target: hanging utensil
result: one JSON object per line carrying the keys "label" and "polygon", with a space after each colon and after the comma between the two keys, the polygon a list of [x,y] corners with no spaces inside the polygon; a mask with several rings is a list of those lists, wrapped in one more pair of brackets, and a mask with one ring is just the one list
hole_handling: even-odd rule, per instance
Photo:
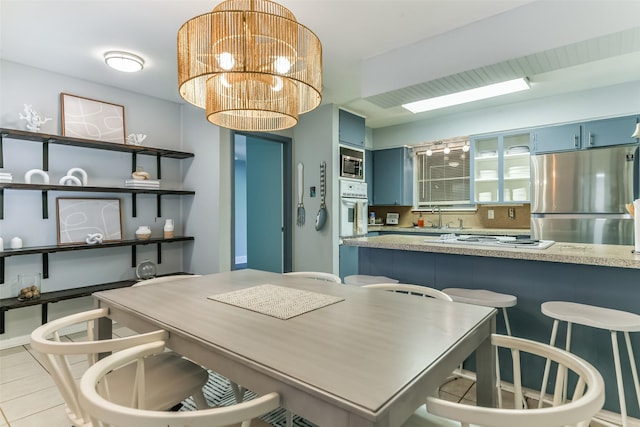
{"label": "hanging utensil", "polygon": [[305,224],[305,209],[303,203],[304,186],[303,183],[303,165],[300,161],[297,166],[297,184],[298,196],[297,215],[297,219],[296,223],[299,227]]}
{"label": "hanging utensil", "polygon": [[315,228],[317,231],[321,230],[324,226],[327,220],[328,215],[325,203],[326,187],[326,162],[322,161],[320,165],[320,184],[321,200],[321,204],[320,208],[316,217]]}

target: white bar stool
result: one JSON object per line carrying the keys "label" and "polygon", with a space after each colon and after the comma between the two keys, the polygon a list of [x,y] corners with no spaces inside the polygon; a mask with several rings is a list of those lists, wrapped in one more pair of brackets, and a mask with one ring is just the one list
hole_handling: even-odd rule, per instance
{"label": "white bar stool", "polygon": [[[464,303],[488,307],[501,308],[506,328],[507,335],[511,336],[511,328],[507,312],[507,308],[517,305],[517,297],[512,295],[494,292],[489,290],[481,289],[453,288],[447,288],[442,291],[450,296],[456,302]],[[502,398],[501,387],[500,368],[497,348],[496,351],[496,371],[497,379],[496,384],[498,399],[498,407],[502,408]]]}
{"label": "white bar stool", "polygon": [[[610,331],[614,360],[622,423],[623,427],[628,426],[625,396],[622,375],[617,332],[623,332],[626,344],[638,404],[640,408],[640,387],[638,379],[637,369],[629,334],[631,332],[640,332],[640,315],[624,311],[577,303],[560,301],[552,301],[541,304],[541,310],[543,314],[554,319],[550,342],[551,346],[555,344],[559,322],[567,322],[567,328],[565,349],[570,352],[571,329],[573,323]],[[540,406],[542,403],[542,398],[546,389],[551,361],[547,360],[543,377],[541,391]],[[609,425],[614,425],[605,421],[603,422]],[[565,394],[567,385],[565,380]]]}
{"label": "white bar stool", "polygon": [[350,276],[345,276],[344,281],[345,284],[352,285],[360,286],[372,284],[393,283],[399,283],[399,281],[395,279],[389,278],[385,276],[361,275],[348,275]]}

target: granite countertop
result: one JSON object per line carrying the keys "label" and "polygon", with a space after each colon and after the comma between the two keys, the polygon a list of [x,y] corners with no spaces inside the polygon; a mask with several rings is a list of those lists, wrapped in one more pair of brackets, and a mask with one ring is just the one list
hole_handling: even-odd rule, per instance
{"label": "granite countertop", "polygon": [[633,246],[573,243],[557,242],[547,249],[506,248],[498,247],[440,243],[438,236],[426,236],[398,235],[388,234],[390,235],[344,239],[343,244],[349,246],[355,246],[372,248],[427,252],[516,259],[603,266],[640,269],[640,255],[632,252]]}
{"label": "granite countertop", "polygon": [[457,228],[442,228],[420,227],[413,227],[389,225],[368,225],[368,232],[376,232],[380,231],[385,232],[391,232],[416,233],[421,234],[425,233],[434,234],[446,234],[451,233],[462,234],[485,235],[510,236],[530,236],[530,229],[513,229],[491,228],[465,228],[461,229]]}

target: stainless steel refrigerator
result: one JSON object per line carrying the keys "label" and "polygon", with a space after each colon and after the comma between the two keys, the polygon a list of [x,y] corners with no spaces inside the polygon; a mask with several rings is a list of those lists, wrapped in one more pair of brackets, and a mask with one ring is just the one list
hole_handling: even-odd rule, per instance
{"label": "stainless steel refrigerator", "polygon": [[638,197],[638,145],[622,145],[532,156],[531,172],[532,176],[531,229],[532,238],[568,242],[633,245],[633,219],[624,206]]}

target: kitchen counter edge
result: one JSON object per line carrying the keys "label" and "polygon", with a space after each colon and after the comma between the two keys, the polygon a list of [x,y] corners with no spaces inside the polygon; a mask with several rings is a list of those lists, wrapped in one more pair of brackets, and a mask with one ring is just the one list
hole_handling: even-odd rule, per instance
{"label": "kitchen counter edge", "polygon": [[459,228],[442,229],[427,227],[408,227],[389,225],[368,225],[368,232],[383,232],[387,233],[394,232],[410,233],[434,235],[438,235],[451,233],[476,235],[519,236],[530,236],[530,229],[515,229],[493,228],[469,228],[457,229]]}
{"label": "kitchen counter edge", "polygon": [[[501,248],[456,244],[440,243],[438,236],[427,236],[397,235],[389,234],[387,235],[344,239],[342,245],[372,248],[439,253],[527,260],[602,266],[623,268],[640,269],[640,254],[634,254],[632,246],[558,242],[546,249]],[[427,239],[431,243],[424,243]]]}

